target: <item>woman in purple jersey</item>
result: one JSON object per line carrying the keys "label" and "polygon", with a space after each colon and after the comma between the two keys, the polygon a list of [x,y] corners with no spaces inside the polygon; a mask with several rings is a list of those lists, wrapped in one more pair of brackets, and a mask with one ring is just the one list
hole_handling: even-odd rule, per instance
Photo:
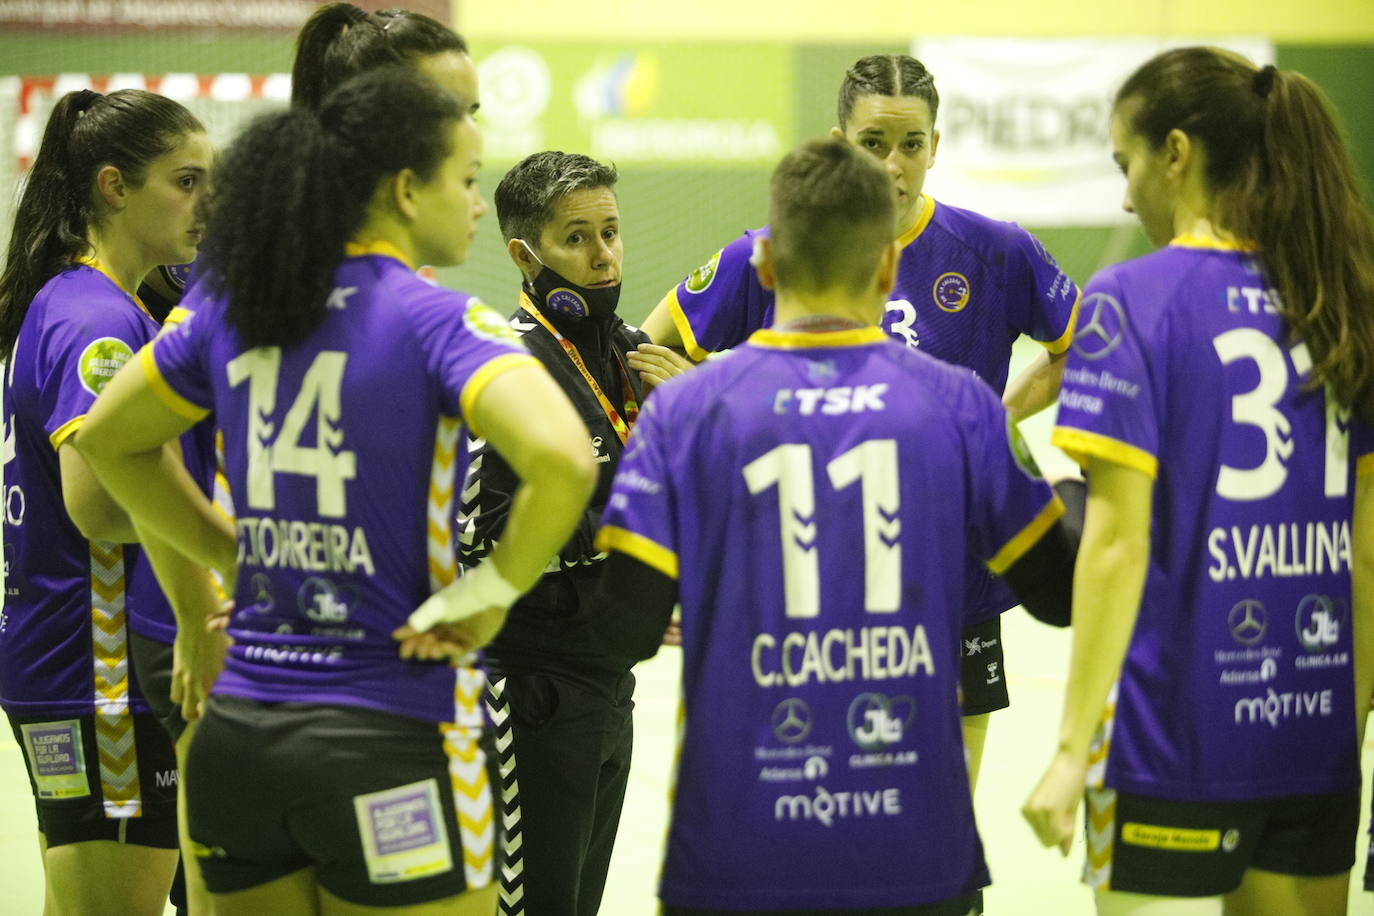
{"label": "woman in purple jersey", "polygon": [[[379,68],[347,81],[315,113],[298,108],[256,123],[225,153],[191,320],[144,352],[140,368],[119,376],[80,439],[99,475],[135,517],[154,531],[176,531],[185,553],[239,581],[234,646],[198,731],[188,766],[191,830],[217,913],[343,913],[363,906],[418,913],[491,913],[498,865],[488,758],[481,746],[480,674],[464,656],[493,636],[513,599],[534,581],[578,520],[596,476],[580,422],[564,396],[489,308],[463,294],[430,286],[414,276],[413,264],[461,264],[486,206],[475,186],[481,143],[466,100],[407,68]],[[477,429],[522,476],[506,538],[486,562],[453,581],[452,494],[461,473],[460,422]],[[234,534],[175,465],[159,460],[158,447],[211,408],[224,432],[243,554],[238,558]],[[287,555],[256,536],[262,530],[301,531],[300,552]],[[542,418],[537,427],[520,422],[532,410]],[[310,530],[336,533],[311,543]]]}
{"label": "woman in purple jersey", "polygon": [[[139,531],[94,479],[84,460],[70,444],[96,395],[116,369],[155,334],[158,326],[133,292],[158,264],[193,259],[202,231],[196,210],[212,153],[202,125],[184,107],[159,95],[130,89],[103,95],[88,90],[66,94],[54,109],[18,209],[0,287],[0,350],[6,362],[6,499],[20,510],[5,513],[5,547],[8,584],[0,650],[0,697],[30,766],[46,875],[46,906],[50,911],[162,913],[176,862],[175,767],[171,746],[130,673],[125,611],[130,589]],[[199,591],[195,569],[169,552],[165,571],[180,601],[213,603],[213,593]]]}
{"label": "woman in purple jersey", "polygon": [[[1345,913],[1358,811],[1359,753],[1374,677],[1374,446],[1374,225],[1329,101],[1308,78],[1211,47],[1163,52],[1136,71],[1117,93],[1111,128],[1115,159],[1126,177],[1125,210],[1135,213],[1160,252],[1104,271],[1089,285],[1053,440],[1087,465],[1088,505],[1075,579],[1074,645],[1057,755],[1023,810],[1042,842],[1068,851],[1078,804],[1088,780],[1088,882],[1096,886],[1099,913],[1224,913],[1242,916]],[[1288,535],[1288,555],[1252,561],[1230,539],[1279,527]],[[1348,533],[1329,561],[1301,555],[1301,529]]]}

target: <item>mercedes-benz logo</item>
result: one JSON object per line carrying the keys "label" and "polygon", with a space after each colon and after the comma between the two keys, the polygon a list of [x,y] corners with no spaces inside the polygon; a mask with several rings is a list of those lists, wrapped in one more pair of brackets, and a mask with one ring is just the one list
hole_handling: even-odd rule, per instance
{"label": "mercedes-benz logo", "polygon": [[810,732],[812,727],[811,709],[802,699],[794,697],[781,701],[774,709],[771,719],[773,734],[783,743],[794,744],[804,740]]}
{"label": "mercedes-benz logo", "polygon": [[1074,337],[1073,349],[1086,360],[1098,360],[1108,355],[1120,344],[1125,322],[1124,311],[1120,303],[1108,294],[1097,292],[1087,297],[1080,306],[1080,323]]}
{"label": "mercedes-benz logo", "polygon": [[1252,646],[1260,642],[1267,632],[1267,613],[1262,603],[1253,599],[1245,599],[1236,603],[1228,613],[1228,626],[1235,641],[1244,646]]}

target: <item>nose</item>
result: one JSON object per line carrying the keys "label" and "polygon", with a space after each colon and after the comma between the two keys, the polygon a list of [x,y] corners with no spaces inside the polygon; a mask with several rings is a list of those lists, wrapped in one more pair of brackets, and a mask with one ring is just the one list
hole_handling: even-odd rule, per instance
{"label": "nose", "polygon": [[597,243],[592,253],[592,268],[596,270],[602,269],[613,262],[614,257],[609,245],[605,239],[598,235],[597,238]]}
{"label": "nose", "polygon": [[1134,214],[1135,210],[1130,197],[1129,192],[1123,196],[1122,205],[1123,210],[1128,213]]}
{"label": "nose", "polygon": [[890,177],[896,180],[901,176],[902,172],[901,165],[897,158],[900,154],[898,149],[894,147],[884,161],[884,166]]}
{"label": "nose", "polygon": [[487,203],[479,190],[474,189],[475,197],[473,211],[473,219],[476,220],[486,213],[488,209]]}

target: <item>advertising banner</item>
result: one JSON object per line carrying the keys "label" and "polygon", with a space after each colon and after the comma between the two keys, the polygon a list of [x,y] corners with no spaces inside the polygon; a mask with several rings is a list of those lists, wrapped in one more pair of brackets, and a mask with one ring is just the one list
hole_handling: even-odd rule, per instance
{"label": "advertising banner", "polygon": [[915,40],[912,52],[934,74],[941,100],[936,125],[941,134],[936,162],[927,179],[925,188],[939,200],[1001,218],[1041,226],[1096,226],[1130,221],[1131,217],[1120,209],[1125,183],[1112,161],[1108,127],[1114,92],[1136,67],[1166,47],[1208,43],[1230,48],[1262,65],[1274,61],[1273,43],[1263,38],[1168,40],[1102,37],[1063,39],[937,38]]}

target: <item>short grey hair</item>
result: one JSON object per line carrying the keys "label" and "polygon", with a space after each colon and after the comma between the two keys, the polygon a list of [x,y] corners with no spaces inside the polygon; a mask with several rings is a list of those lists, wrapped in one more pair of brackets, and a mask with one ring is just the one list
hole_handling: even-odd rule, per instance
{"label": "short grey hair", "polygon": [[505,241],[520,237],[532,246],[537,246],[542,228],[553,218],[554,203],[573,191],[604,187],[613,188],[619,176],[614,166],[603,164],[587,156],[556,151],[545,151],[530,155],[509,170],[495,189],[494,199],[499,226]]}

